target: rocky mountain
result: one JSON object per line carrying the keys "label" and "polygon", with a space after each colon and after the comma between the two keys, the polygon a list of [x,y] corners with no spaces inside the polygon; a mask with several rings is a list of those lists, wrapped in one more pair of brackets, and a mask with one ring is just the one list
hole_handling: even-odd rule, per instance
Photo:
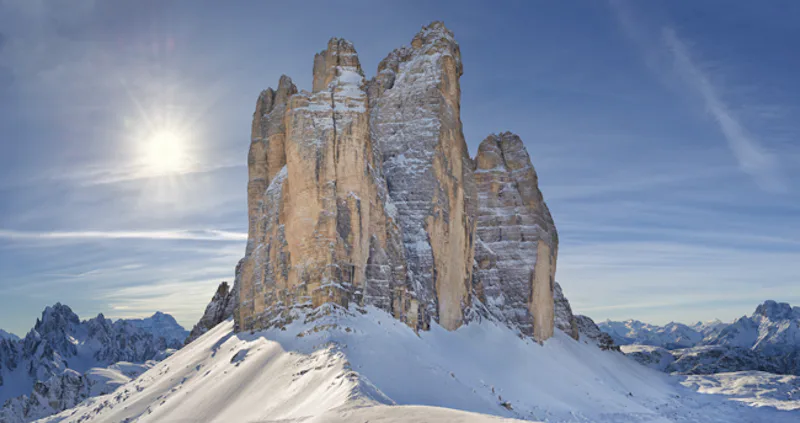
{"label": "rocky mountain", "polygon": [[169,334],[174,332],[174,319],[170,316],[158,313],[152,318],[137,320],[132,323],[126,320],[111,321],[100,314],[94,318],[83,321],[68,306],[58,303],[45,309],[33,328],[22,340],[0,340],[0,404],[4,404],[0,412],[0,422],[25,422],[46,416],[71,407],[90,396],[108,392],[108,386],[101,375],[113,375],[116,370],[105,368],[119,362],[141,363],[162,359],[170,353],[170,347],[176,345],[174,340],[168,340],[162,336],[155,336],[153,332],[164,331]]}
{"label": "rocky mountain", "polygon": [[761,371],[781,374],[800,375],[800,308],[769,300],[758,306],[751,316],[744,316],[729,324],[716,321],[695,324],[691,327],[676,323],[671,323],[662,327],[631,320],[624,322],[603,322],[599,326],[619,344],[631,346],[622,347],[624,352],[644,364],[660,370],[682,374],[704,374],[740,371]]}
{"label": "rocky mountain", "polygon": [[736,320],[731,324],[708,338],[703,344],[710,345],[725,345],[749,348],[758,351],[769,352],[775,349],[781,350],[786,346],[791,346],[800,349],[800,307],[793,307],[786,303],[780,303],[770,300],[758,306],[751,316],[744,316]]}
{"label": "rocky mountain", "polygon": [[579,327],[577,318],[573,313],[570,305],[567,299],[564,295],[560,284],[556,282],[554,286],[554,323],[555,327],[565,332],[575,339],[579,339]]}
{"label": "rocky mountain", "polygon": [[703,339],[704,335],[697,326],[690,326],[679,323],[671,322],[663,326],[652,325],[631,319],[623,322],[605,321],[598,325],[602,331],[609,334],[617,345],[637,344],[657,346],[670,349],[691,347],[700,343]]}
{"label": "rocky mountain", "polygon": [[237,293],[231,290],[227,282],[223,281],[218,288],[205,310],[203,315],[197,324],[195,324],[190,333],[184,342],[187,345],[214,327],[226,320],[233,317],[235,309]]}
{"label": "rocky mountain", "polygon": [[249,226],[246,253],[237,270],[238,304],[235,320],[238,330],[256,330],[289,323],[296,315],[328,304],[343,308],[372,305],[386,311],[416,330],[429,330],[433,322],[451,331],[473,318],[492,317],[541,342],[554,334],[554,289],[558,240],[555,225],[538,187],[538,179],[521,138],[509,132],[488,136],[482,143],[474,160],[470,157],[460,122],[460,77],[463,71],[460,50],[450,31],[437,21],[415,35],[410,45],[394,50],[379,64],[376,76],[367,82],[353,43],[334,37],[314,59],[312,92],[299,92],[289,77],[281,77],[277,88],[262,92],[256,104],[248,162],[249,174],[248,192]]}
{"label": "rocky mountain", "polygon": [[156,312],[150,317],[139,319],[124,319],[127,323],[144,331],[151,334],[157,338],[164,338],[169,348],[180,348],[190,332],[186,330],[170,315],[160,312]]}
{"label": "rocky mountain", "polygon": [[0,329],[0,341],[5,340],[17,341],[19,338],[18,336]]}
{"label": "rocky mountain", "polygon": [[703,339],[711,335],[714,335],[729,325],[728,323],[725,323],[718,319],[713,320],[704,322],[700,321],[690,326],[694,330],[702,335]]}

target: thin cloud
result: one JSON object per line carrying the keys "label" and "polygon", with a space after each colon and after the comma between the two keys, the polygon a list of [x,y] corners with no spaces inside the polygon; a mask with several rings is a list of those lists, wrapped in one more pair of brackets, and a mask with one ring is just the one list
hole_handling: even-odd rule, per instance
{"label": "thin cloud", "polygon": [[[751,134],[737,118],[729,105],[725,103],[709,75],[699,66],[686,45],[671,27],[666,26],[660,32],[652,30],[653,22],[646,26],[631,8],[628,2],[620,0],[610,0],[609,4],[621,30],[639,50],[648,66],[663,83],[671,85],[671,79],[663,70],[670,62],[682,83],[681,89],[688,89],[689,93],[701,100],[706,110],[717,124],[725,139],[741,170],[751,176],[764,191],[780,192],[785,190],[785,184],[780,174],[778,160],[763,147],[755,135]],[[747,109],[745,104],[739,109]]]}
{"label": "thin cloud", "polygon": [[162,175],[153,174],[144,166],[118,164],[114,166],[99,166],[91,167],[87,170],[81,170],[70,173],[66,171],[55,172],[49,176],[49,180],[67,180],[74,181],[80,186],[90,186],[111,184],[142,180],[170,178],[216,172],[244,166],[243,161],[229,159],[220,163],[208,164],[194,163],[188,168],[172,174]]}
{"label": "thin cloud", "polygon": [[0,229],[0,239],[5,239],[13,241],[34,240],[101,240],[105,239],[114,240],[132,239],[151,240],[179,240],[236,242],[246,241],[248,234],[235,232],[216,230],[173,230],[151,231],[60,231],[38,232],[8,230]]}
{"label": "thin cloud", "polygon": [[778,163],[774,156],[767,152],[754,137],[750,135],[747,131],[731,112],[729,107],[720,97],[710,79],[694,62],[686,46],[672,28],[663,28],[663,40],[668,50],[672,54],[677,72],[694,92],[702,98],[707,111],[716,121],[739,165],[742,170],[752,176],[761,187],[765,189],[775,191],[783,189],[783,184],[778,173]]}

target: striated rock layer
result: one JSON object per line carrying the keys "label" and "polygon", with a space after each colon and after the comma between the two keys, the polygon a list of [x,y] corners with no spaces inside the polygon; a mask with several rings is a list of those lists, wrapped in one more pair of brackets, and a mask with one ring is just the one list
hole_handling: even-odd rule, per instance
{"label": "striated rock layer", "polygon": [[250,155],[251,185],[259,188],[248,193],[251,206],[251,234],[239,274],[240,300],[237,323],[244,330],[264,327],[290,319],[292,309],[299,307],[318,307],[329,302],[346,307],[352,302],[374,305],[393,312],[396,317],[415,322],[415,312],[407,313],[411,303],[406,292],[406,269],[399,228],[390,214],[386,184],[381,173],[381,162],[370,136],[366,83],[353,45],[347,41],[334,38],[314,61],[314,92],[301,92],[286,98],[280,94],[296,91],[287,78],[282,78],[274,103],[256,112],[254,127],[261,134],[275,134],[267,141],[254,135]]}
{"label": "striated rock layer", "polygon": [[314,58],[312,92],[299,92],[288,76],[281,77],[277,90],[268,89],[260,94],[253,119],[248,186],[249,231],[246,253],[237,270],[238,303],[234,314],[237,330],[253,330],[286,323],[301,309],[316,309],[325,304],[344,307],[372,305],[388,311],[415,329],[427,330],[432,321],[452,331],[475,315],[483,314],[519,329],[521,333],[542,340],[552,337],[554,325],[554,282],[558,241],[554,223],[537,187],[537,178],[521,140],[510,132],[491,136],[482,144],[475,162],[470,158],[460,119],[460,77],[463,72],[459,47],[450,31],[440,22],[433,22],[414,37],[410,45],[394,50],[380,63],[375,78],[366,82],[354,45],[346,40],[335,38]]}
{"label": "striated rock layer", "polygon": [[460,93],[459,78],[463,72],[459,48],[450,31],[441,23],[433,23],[414,37],[410,46],[395,50],[379,64],[377,75],[370,85],[371,125],[373,136],[383,154],[383,164],[390,196],[398,211],[398,220],[402,229],[410,282],[420,302],[421,327],[425,328],[431,318],[447,329],[455,329],[463,323],[465,311],[469,304],[475,224],[475,184],[471,174],[473,165],[464,139],[460,117]]}
{"label": "striated rock layer", "polygon": [[475,255],[476,267],[475,279],[483,291],[480,299],[492,313],[519,328],[522,333],[535,336],[538,340],[552,337],[554,325],[554,290],[558,236],[550,213],[538,188],[538,178],[522,141],[518,136],[507,132],[499,135],[490,135],[480,144],[476,160],[475,176],[478,192],[478,219],[477,228],[478,242]]}

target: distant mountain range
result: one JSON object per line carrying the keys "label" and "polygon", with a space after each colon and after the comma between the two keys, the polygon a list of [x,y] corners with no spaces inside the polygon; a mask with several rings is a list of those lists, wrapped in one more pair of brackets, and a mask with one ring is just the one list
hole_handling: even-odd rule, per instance
{"label": "distant mountain range", "polygon": [[716,334],[729,325],[717,319],[709,322],[698,322],[692,325],[671,322],[663,326],[654,325],[631,319],[624,321],[605,321],[597,324],[602,331],[609,334],[617,345],[627,345],[634,344],[658,346],[669,349],[684,348],[699,345],[705,338]]}
{"label": "distant mountain range", "polygon": [[89,397],[111,392],[118,386],[137,376],[181,346],[188,335],[187,331],[178,324],[172,316],[159,312],[148,318],[112,321],[101,314],[94,318],[82,321],[68,306],[59,303],[45,308],[41,317],[23,339],[3,331],[0,337],[0,421],[6,423],[31,421],[74,406]]}
{"label": "distant mountain range", "polygon": [[735,371],[758,370],[781,374],[800,375],[800,307],[793,307],[788,304],[769,300],[758,306],[751,316],[744,316],[731,323],[724,323],[718,320],[687,325],[673,322],[663,326],[652,325],[635,320],[621,322],[607,321],[598,324],[601,330],[609,334],[616,344],[623,346],[621,350],[643,364],[663,371],[685,374],[706,374]]}

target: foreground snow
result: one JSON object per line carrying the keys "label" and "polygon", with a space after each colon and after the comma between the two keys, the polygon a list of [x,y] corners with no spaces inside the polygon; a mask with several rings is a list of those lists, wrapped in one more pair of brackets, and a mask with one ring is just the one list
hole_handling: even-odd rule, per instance
{"label": "foreground snow", "polygon": [[498,421],[497,417],[556,422],[797,422],[800,414],[766,407],[755,408],[721,395],[702,395],[678,384],[678,378],[651,370],[613,351],[602,351],[593,344],[575,341],[560,331],[542,346],[517,336],[513,331],[490,322],[473,323],[450,333],[435,325],[430,332],[415,333],[382,311],[371,309],[365,315],[355,312],[320,318],[307,325],[298,320],[284,328],[254,333],[233,334],[231,322],[225,322],[110,395],[93,398],[44,422],[179,421],[249,422],[254,421],[366,421],[405,422],[428,421],[469,422]]}
{"label": "foreground snow", "polygon": [[758,407],[772,407],[783,410],[797,410],[797,421],[800,421],[800,377],[789,375],[778,375],[766,372],[752,371],[722,373],[707,375],[687,375],[682,383],[685,386],[697,389],[700,393],[715,394],[722,394],[747,404]]}

